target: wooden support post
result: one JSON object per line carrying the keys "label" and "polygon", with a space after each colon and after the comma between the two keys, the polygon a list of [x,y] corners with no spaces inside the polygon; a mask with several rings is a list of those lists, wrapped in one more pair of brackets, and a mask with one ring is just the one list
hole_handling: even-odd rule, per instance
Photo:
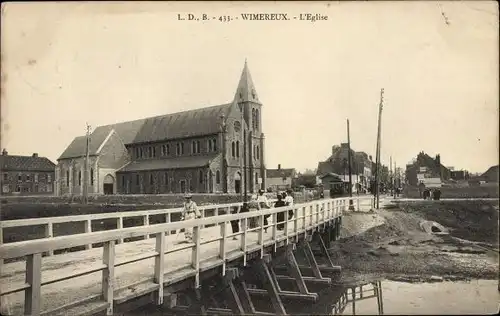
{"label": "wooden support post", "polygon": [[298,242],[299,240],[299,233],[298,235],[299,227],[298,221],[299,213],[299,209],[297,208],[298,209],[294,209],[294,228],[295,238],[295,242]]}
{"label": "wooden support post", "polygon": [[[48,238],[52,238],[53,236],[53,224],[52,222],[48,222],[46,226],[45,237]],[[52,256],[54,254],[52,250],[50,251],[48,251],[47,254],[48,256]]]}
{"label": "wooden support post", "polygon": [[237,293],[243,308],[245,314],[255,314],[256,312],[255,308],[252,301],[245,282],[239,280],[234,283],[233,284]]}
{"label": "wooden support post", "polygon": [[[122,229],[123,227],[123,217],[118,217],[117,220],[117,229]],[[121,238],[117,240],[117,244],[120,244],[124,242],[124,240],[125,239]]]}
{"label": "wooden support post", "polygon": [[[145,226],[149,226],[149,215],[144,215],[144,221],[143,219],[144,225]],[[144,239],[149,239],[149,234],[145,234],[147,235],[144,235]]]}
{"label": "wooden support post", "polygon": [[219,245],[219,258],[223,261],[222,268],[222,275],[225,276],[226,272],[226,251],[227,243],[226,239],[227,231],[227,222],[224,222],[220,223],[220,229],[221,239]]}
{"label": "wooden support post", "polygon": [[25,315],[40,315],[41,309],[41,282],[42,256],[41,252],[36,254],[28,255],[26,259],[26,282],[31,286],[25,290],[25,303],[24,310]]}
{"label": "wooden support post", "polygon": [[225,290],[225,294],[227,299],[227,302],[231,310],[234,315],[245,315],[246,313],[244,309],[241,301],[236,290],[236,288],[234,284],[233,285],[233,280],[225,280],[227,285]]}
{"label": "wooden support post", "polygon": [[309,242],[306,241],[303,247],[302,248],[310,265],[310,266],[315,277],[320,279],[323,278],[323,277],[320,270],[318,265],[311,248]]}
{"label": "wooden support post", "polygon": [[379,301],[379,314],[382,315],[384,314],[383,302],[383,298],[382,291],[381,281],[377,281],[377,285]]}
{"label": "wooden support post", "polygon": [[200,264],[200,233],[199,226],[195,226],[194,228],[193,226],[193,239],[195,243],[195,244],[192,250],[192,266],[195,270],[196,271],[195,280],[195,289],[199,288],[200,284],[199,266]]}
{"label": "wooden support post", "polygon": [[114,278],[115,258],[115,241],[114,240],[104,243],[103,252],[103,262],[106,267],[102,272],[102,292],[104,300],[108,303],[108,307],[106,311],[106,315],[113,315]]}
{"label": "wooden support post", "polygon": [[277,315],[287,315],[285,310],[279,294],[279,290],[277,284],[273,282],[273,279],[271,275],[267,265],[263,259],[257,261],[256,268],[260,279],[265,289],[270,297],[272,304]]}
{"label": "wooden support post", "polygon": [[[92,231],[91,221],[90,219],[85,221],[85,233],[91,233]],[[87,244],[86,246],[85,244],[85,249],[92,249],[92,244]]]}
{"label": "wooden support post", "polygon": [[289,272],[295,280],[298,289],[300,293],[305,294],[309,293],[309,292],[303,278],[299,267],[293,252],[293,248],[291,247],[287,247],[286,254],[286,262],[288,269]]}
{"label": "wooden support post", "polygon": [[323,255],[324,255],[327,260],[327,262],[328,266],[333,267],[334,267],[333,263],[330,256],[322,237],[321,234],[318,233],[317,235],[317,239],[321,250]]}
{"label": "wooden support post", "polygon": [[159,287],[156,302],[157,305],[163,305],[164,285],[163,287],[164,279],[164,260],[166,244],[165,237],[165,232],[160,233],[156,234],[156,251],[159,254],[155,258],[155,268],[154,277],[155,283],[159,284]]}

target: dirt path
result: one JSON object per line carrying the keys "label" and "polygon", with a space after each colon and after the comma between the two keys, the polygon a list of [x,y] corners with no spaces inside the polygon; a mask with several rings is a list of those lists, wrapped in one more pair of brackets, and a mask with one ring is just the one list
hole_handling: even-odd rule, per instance
{"label": "dirt path", "polygon": [[[400,202],[373,213],[360,214],[356,213],[344,215],[340,241],[336,242],[331,249],[332,261],[344,268],[343,278],[358,280],[382,276],[397,280],[418,281],[477,278],[498,279],[498,201],[449,201],[432,204],[413,202]],[[436,227],[446,233],[432,232],[432,226]]]}

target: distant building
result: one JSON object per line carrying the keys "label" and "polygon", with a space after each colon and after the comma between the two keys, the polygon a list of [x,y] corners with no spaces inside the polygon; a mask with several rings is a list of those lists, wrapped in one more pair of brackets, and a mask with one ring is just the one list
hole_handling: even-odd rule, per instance
{"label": "distant building", "polygon": [[277,169],[267,169],[267,179],[266,177],[267,188],[270,188],[274,190],[283,190],[291,188],[294,180],[297,174],[295,168],[286,168],[288,169],[281,168],[281,165],[279,164]]}
{"label": "distant building", "polygon": [[[245,180],[249,193],[265,186],[264,143],[261,115],[262,104],[259,100],[246,61],[233,99],[230,103],[99,127],[90,136],[89,194],[150,194],[191,192],[196,193],[240,193],[243,189]],[[77,137],[60,157],[57,169],[58,189],[59,194],[82,194],[84,158],[86,142],[85,137]],[[242,172],[245,151],[247,155],[246,177]],[[246,136],[246,150],[242,147]]]}
{"label": "distant building", "polygon": [[406,169],[406,179],[408,184],[413,186],[417,186],[418,184],[427,182],[432,183],[433,186],[436,186],[438,179],[440,182],[451,179],[451,172],[448,168],[441,164],[441,160],[439,154],[433,158],[427,154],[422,151],[417,156],[411,163],[407,164]]}
{"label": "distant building", "polygon": [[489,168],[486,172],[481,175],[481,178],[487,183],[498,183],[499,181],[499,165],[497,165]]}
{"label": "distant building", "polygon": [[469,178],[469,175],[467,171],[463,170],[450,170],[450,178],[455,181],[466,180]]}
{"label": "distant building", "polygon": [[54,195],[55,164],[46,157],[39,157],[37,153],[30,156],[9,155],[5,148],[3,150],[0,159],[1,187],[1,195]]}
{"label": "distant building", "polygon": [[332,173],[326,173],[320,177],[322,184],[324,190],[328,190],[333,189],[337,186],[342,185],[342,187],[345,182],[338,174]]}
{"label": "distant building", "polygon": [[[332,146],[332,153],[326,161],[318,163],[317,174],[320,178],[327,174],[334,174],[339,176],[343,181],[347,182],[349,173],[348,154],[348,143],[343,143],[339,146]],[[358,183],[360,184],[362,188],[368,188],[370,184],[370,180],[372,177],[372,157],[363,152],[356,152],[351,149],[351,178],[354,185]]]}

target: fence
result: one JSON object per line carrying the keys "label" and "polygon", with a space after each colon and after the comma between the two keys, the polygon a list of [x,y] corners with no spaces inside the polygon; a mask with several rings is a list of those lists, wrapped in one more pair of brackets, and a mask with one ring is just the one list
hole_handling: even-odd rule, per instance
{"label": "fence", "polygon": [[[307,234],[307,231],[319,228],[348,210],[349,198],[319,200],[290,206],[250,212],[207,217],[200,219],[142,226],[40,239],[5,244],[0,246],[0,260],[26,256],[26,282],[7,284],[0,294],[2,297],[24,291],[24,304],[18,302],[17,309],[24,307],[24,313],[30,315],[44,315],[69,309],[80,304],[97,300],[109,316],[113,314],[114,295],[118,290],[114,284],[115,276],[115,268],[131,263],[154,258],[153,276],[151,280],[150,292],[157,291],[157,304],[163,303],[163,287],[166,275],[180,270],[166,271],[166,267],[170,267],[169,263],[176,262],[186,250],[192,254],[184,269],[189,268],[184,277],[195,276],[195,286],[199,286],[201,267],[206,268],[221,266],[224,275],[227,262],[243,256],[245,266],[248,253],[258,251],[263,256],[265,247],[272,245],[276,248],[280,241],[289,242],[290,238],[298,239],[300,234]],[[79,246],[89,245],[95,243],[103,243],[103,262],[66,275],[42,279],[42,253]],[[44,286],[87,275],[102,271],[102,283],[101,293],[76,298],[72,301],[57,307],[50,306],[50,300],[42,301],[41,288]],[[118,241],[134,237],[151,235],[155,237],[155,251],[134,257],[128,257],[120,262],[115,261],[115,246]],[[171,248],[166,238],[167,233],[187,228],[193,228],[193,243],[183,244]],[[201,233],[205,227],[214,226],[220,226],[220,233],[205,240],[201,241]],[[271,224],[250,229],[247,224],[251,218],[258,218],[262,224],[266,215],[272,216]],[[287,215],[282,223],[285,227],[283,231],[278,232],[278,213],[293,210],[295,215],[291,220]],[[228,222],[236,220],[241,222],[241,232],[227,234]],[[371,197],[352,197],[358,210],[366,200],[371,207]],[[234,236],[240,236],[242,242],[236,247],[227,242]],[[34,219],[51,226],[55,218],[48,219]],[[231,204],[222,206],[210,206],[214,209],[229,208],[239,205]],[[99,214],[95,215],[83,215],[91,220],[98,216],[109,216],[113,214]],[[152,214],[142,211],[130,216],[149,216]],[[81,216],[56,220],[81,220]],[[271,237],[263,233],[266,228],[271,228]],[[257,232],[256,243],[254,236],[250,236],[249,232]],[[83,291],[75,290],[76,295],[84,295]],[[170,214],[180,210],[170,210],[164,214]],[[204,207],[205,211],[211,207]],[[202,252],[206,258],[201,257]],[[122,215],[115,218],[121,219]]]}

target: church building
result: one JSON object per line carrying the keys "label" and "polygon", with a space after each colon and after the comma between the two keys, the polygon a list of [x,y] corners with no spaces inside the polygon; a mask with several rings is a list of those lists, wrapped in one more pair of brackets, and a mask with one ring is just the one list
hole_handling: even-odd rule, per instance
{"label": "church building", "polygon": [[[191,192],[196,193],[241,193],[245,188],[250,193],[265,187],[266,171],[264,161],[264,134],[262,130],[262,104],[259,99],[246,62],[233,100],[229,103],[100,127],[96,128],[89,138],[88,194],[155,194]],[[60,156],[56,170],[56,191],[60,194],[82,194],[86,136],[76,138]]]}

